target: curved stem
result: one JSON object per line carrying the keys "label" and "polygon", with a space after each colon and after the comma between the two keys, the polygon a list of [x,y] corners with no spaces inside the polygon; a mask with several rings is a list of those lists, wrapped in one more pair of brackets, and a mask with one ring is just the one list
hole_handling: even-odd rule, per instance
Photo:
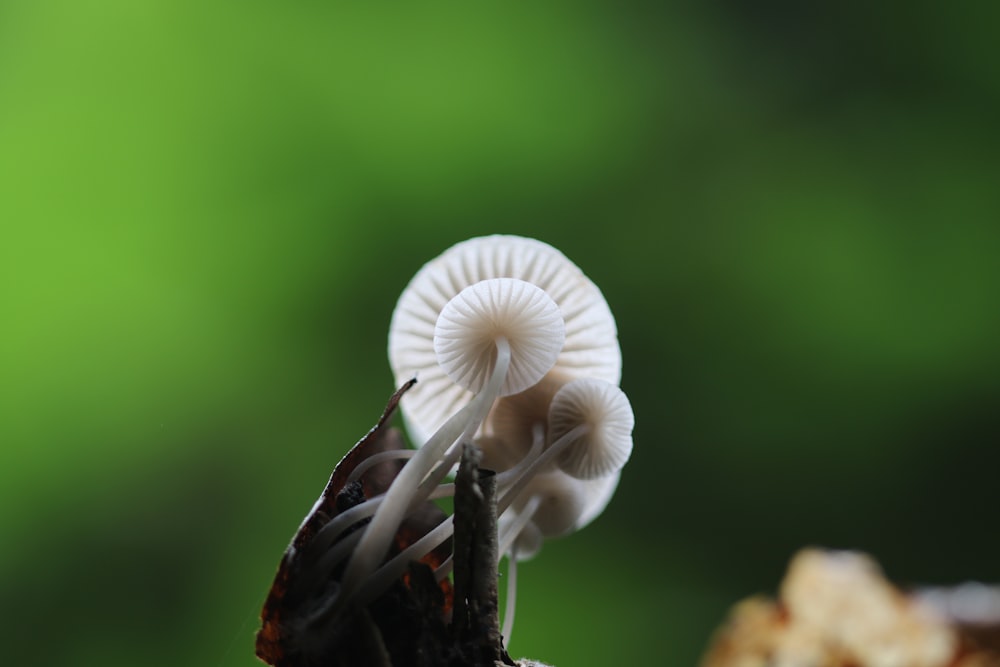
{"label": "curved stem", "polygon": [[446,452],[442,460],[427,476],[418,487],[418,495],[426,493],[428,489],[433,489],[437,487],[444,478],[449,474],[461,455],[461,449],[460,445],[463,440],[459,440]]}
{"label": "curved stem", "polygon": [[516,544],[512,549],[508,558],[507,579],[507,587],[505,603],[503,624],[501,632],[504,639],[505,648],[509,648],[514,622],[516,595],[517,561]]}
{"label": "curved stem", "polygon": [[502,487],[512,480],[516,480],[531,464],[537,457],[541,455],[544,445],[544,434],[539,427],[533,435],[533,443],[527,454],[511,468],[505,471],[497,473],[497,483],[498,487]]}
{"label": "curved stem", "polygon": [[349,556],[360,540],[363,534],[361,530],[347,536],[335,543],[332,548],[325,552],[316,567],[310,570],[309,576],[316,582],[321,582],[325,581],[329,573],[336,565]]}
{"label": "curved stem", "polygon": [[538,496],[534,496],[527,501],[521,512],[517,513],[512,521],[504,527],[500,536],[499,541],[498,553],[501,554],[497,561],[513,549],[517,538],[531,520],[541,504],[542,499]]}
{"label": "curved stem", "polygon": [[368,470],[375,465],[384,461],[389,460],[405,458],[407,459],[411,458],[416,454],[416,450],[406,449],[397,449],[378,453],[370,456],[358,464],[351,472],[345,482],[345,486],[357,480]]}
{"label": "curved stem", "polygon": [[434,571],[435,579],[439,582],[451,574],[454,568],[454,554],[451,554]]}
{"label": "curved stem", "polygon": [[543,501],[539,496],[533,496],[526,504],[522,512],[517,515],[510,525],[506,527],[499,548],[499,554],[508,554],[507,585],[503,623],[501,634],[504,639],[505,647],[509,647],[513,629],[516,598],[517,556],[517,545],[516,538],[531,520]]}
{"label": "curved stem", "polygon": [[546,465],[589,430],[589,426],[582,424],[575,427],[554,442],[525,468],[521,475],[503,494],[498,502],[497,509],[498,516],[502,514],[536,474]]}
{"label": "curved stem", "polygon": [[397,579],[405,573],[411,561],[418,561],[435,548],[452,536],[454,531],[453,524],[453,517],[449,516],[424,536],[402,551],[379,568],[370,576],[359,590],[356,596],[356,600],[359,605],[366,605],[376,598]]}

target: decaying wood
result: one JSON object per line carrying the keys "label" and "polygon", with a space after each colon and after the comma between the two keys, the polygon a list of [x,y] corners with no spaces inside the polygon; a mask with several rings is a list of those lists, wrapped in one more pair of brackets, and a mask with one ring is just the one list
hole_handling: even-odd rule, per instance
{"label": "decaying wood", "polygon": [[493,472],[479,469],[480,451],[468,443],[464,447],[456,482],[455,515],[455,601],[452,626],[452,633],[471,664],[515,664],[504,650],[499,628],[497,582],[496,478]]}

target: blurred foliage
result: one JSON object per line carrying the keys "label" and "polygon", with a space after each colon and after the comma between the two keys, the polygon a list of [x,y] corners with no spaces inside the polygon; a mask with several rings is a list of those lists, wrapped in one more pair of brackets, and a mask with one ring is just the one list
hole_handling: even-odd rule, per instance
{"label": "blurred foliage", "polygon": [[623,385],[637,410],[636,451],[606,516],[580,534],[552,544],[523,568],[512,652],[560,664],[693,664],[732,600],[775,586],[791,552],[806,544],[868,549],[905,583],[1000,578],[1000,534],[995,530],[1000,433],[1000,224],[1000,61],[995,48],[996,5],[709,3],[694,8],[668,4],[338,6],[317,2],[3,0],[0,7],[0,565],[5,665],[251,665],[257,614],[281,552],[338,459],[375,421],[393,387],[384,354],[385,332],[398,293],[421,264],[462,238],[496,231],[536,236],[562,249],[601,286],[618,318],[626,367]]}

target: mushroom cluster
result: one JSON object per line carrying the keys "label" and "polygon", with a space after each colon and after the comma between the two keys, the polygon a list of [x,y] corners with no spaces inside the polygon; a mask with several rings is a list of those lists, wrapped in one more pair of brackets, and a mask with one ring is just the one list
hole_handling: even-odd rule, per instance
{"label": "mushroom cluster", "polygon": [[[471,442],[481,449],[483,466],[497,471],[500,556],[509,559],[507,604],[503,632],[508,642],[512,628],[516,562],[535,556],[546,538],[562,536],[584,527],[602,512],[613,494],[632,447],[633,414],[627,398],[620,388],[621,356],[614,319],[599,289],[561,251],[536,240],[506,234],[464,240],[424,266],[403,291],[392,317],[388,344],[389,360],[398,386],[416,377],[418,383],[402,398],[401,407],[410,438],[417,446],[386,493],[349,511],[322,529],[329,543],[359,518],[372,516],[366,528],[340,541],[328,556],[331,566],[349,556],[337,604],[370,600],[413,561],[451,536],[451,519],[381,567],[394,533],[411,509],[428,498],[446,496],[452,487],[443,483],[458,461],[462,444]],[[439,579],[449,575],[449,562],[437,571]]]}

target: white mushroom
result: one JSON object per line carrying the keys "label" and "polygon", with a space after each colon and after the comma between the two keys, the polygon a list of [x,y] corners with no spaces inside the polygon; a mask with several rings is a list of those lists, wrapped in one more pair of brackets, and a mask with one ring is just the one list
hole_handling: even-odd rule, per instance
{"label": "white mushroom", "polygon": [[[534,556],[541,548],[541,539],[565,536],[586,526],[600,514],[609,502],[618,484],[620,475],[616,474],[590,480],[579,480],[556,470],[536,475],[500,517],[498,532],[500,536],[500,555],[510,554],[512,545],[518,544],[517,556],[519,560],[525,560]],[[528,545],[534,545],[531,549],[522,548]]]}
{"label": "white mushroom", "polygon": [[[497,505],[499,517],[499,556],[508,556],[508,593],[502,633],[509,640],[513,625],[517,561],[533,557],[541,548],[542,538],[560,536],[579,529],[593,521],[604,509],[617,487],[621,469],[631,453],[632,444],[631,433],[634,421],[630,404],[622,391],[614,385],[593,378],[569,381],[552,397],[549,409],[548,447],[539,453],[534,448],[523,461],[500,474],[504,487]],[[496,439],[489,439],[491,448],[496,448]],[[551,469],[556,461],[563,470]]]}
{"label": "white mushroom", "polygon": [[505,235],[494,235],[473,239],[457,244],[421,268],[402,293],[392,316],[388,348],[390,363],[398,386],[416,375],[420,382],[401,400],[402,409],[412,441],[419,446],[453,414],[470,400],[473,394],[467,387],[456,383],[440,365],[434,342],[438,319],[446,304],[466,288],[482,281],[497,278],[513,278],[530,283],[543,290],[559,308],[565,325],[565,342],[551,371],[570,377],[592,377],[614,383],[620,381],[621,357],[614,319],[600,291],[579,268],[553,247],[534,239]]}
{"label": "white mushroom", "polygon": [[585,432],[579,435],[571,445],[564,445],[557,459],[561,469],[573,476],[582,479],[591,479],[605,476],[620,470],[631,454],[634,417],[631,406],[625,394],[617,386],[594,379],[581,379],[567,383],[553,397],[549,412],[549,437],[554,445],[582,425],[586,427]]}
{"label": "white mushroom", "polygon": [[[509,511],[515,516],[524,516],[525,504],[534,500],[532,512],[536,515],[528,518],[546,535],[558,535],[582,527],[594,519],[603,510],[617,486],[619,472],[631,453],[632,445],[631,432],[634,420],[628,399],[618,387],[597,380],[585,379],[568,382],[553,398],[550,408],[549,444],[544,450],[529,457],[498,476],[503,488],[497,504],[497,512],[502,516]],[[561,472],[552,470],[554,462],[559,465]],[[548,501],[544,513],[541,501]],[[490,439],[491,447],[495,447],[495,440]]]}
{"label": "white mushroom", "polygon": [[587,490],[581,482],[557,470],[534,476],[528,484],[511,505],[509,510],[517,514],[522,513],[531,499],[538,499],[538,503],[531,515],[531,521],[544,537],[557,537],[573,531],[576,523],[587,505]]}
{"label": "white mushroom", "polygon": [[617,473],[630,456],[632,447],[631,429],[635,421],[626,395],[618,387],[596,380],[584,379],[569,382],[556,393],[551,403],[548,437],[550,441],[545,450],[529,461],[517,466],[516,479],[510,480],[514,470],[503,473],[505,488],[498,501],[498,512],[502,513],[519,497],[535,475],[549,470],[554,462],[566,473],[578,479],[592,479],[604,477]]}
{"label": "white mushroom", "polygon": [[505,337],[511,349],[511,363],[500,391],[501,395],[516,394],[539,382],[556,362],[565,342],[565,326],[559,308],[544,290],[525,281],[509,278],[496,278],[478,282],[464,289],[447,303],[439,315],[434,329],[433,346],[440,367],[457,384],[473,392],[481,390],[488,379],[496,358],[496,340]]}
{"label": "white mushroom", "polygon": [[587,504],[577,519],[574,529],[580,530],[588,525],[600,515],[609,503],[615,492],[620,480],[620,471],[613,474],[591,480],[580,480],[587,488]]}

